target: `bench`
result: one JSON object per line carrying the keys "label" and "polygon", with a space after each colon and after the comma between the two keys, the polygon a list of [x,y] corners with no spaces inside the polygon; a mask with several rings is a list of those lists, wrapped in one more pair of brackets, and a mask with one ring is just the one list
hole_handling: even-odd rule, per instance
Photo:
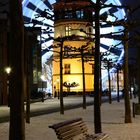
{"label": "bench", "polygon": [[90,134],[88,133],[88,129],[85,123],[82,119],[83,118],[75,118],[77,119],[69,120],[55,124],[49,126],[49,128],[52,128],[55,132],[57,136],[58,140],[103,140],[108,137],[108,135],[103,133],[94,134]]}

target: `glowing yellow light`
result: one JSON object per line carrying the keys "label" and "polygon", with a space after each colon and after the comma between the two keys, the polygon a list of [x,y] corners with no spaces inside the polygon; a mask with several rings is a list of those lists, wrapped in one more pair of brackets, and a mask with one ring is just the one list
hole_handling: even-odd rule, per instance
{"label": "glowing yellow light", "polygon": [[6,67],[5,70],[6,73],[9,74],[11,73],[11,68],[10,67]]}

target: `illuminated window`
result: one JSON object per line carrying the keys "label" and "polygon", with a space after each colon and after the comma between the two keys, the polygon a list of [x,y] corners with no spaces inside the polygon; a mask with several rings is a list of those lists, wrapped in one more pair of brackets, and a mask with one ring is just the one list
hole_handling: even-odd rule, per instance
{"label": "illuminated window", "polygon": [[64,73],[66,74],[70,74],[70,64],[64,64]]}
{"label": "illuminated window", "polygon": [[71,36],[71,26],[66,26],[65,31],[65,35],[67,36]]}

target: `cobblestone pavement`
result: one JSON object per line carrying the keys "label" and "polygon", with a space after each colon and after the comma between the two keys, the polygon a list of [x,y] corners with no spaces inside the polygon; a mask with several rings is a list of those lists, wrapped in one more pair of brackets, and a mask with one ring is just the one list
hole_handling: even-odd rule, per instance
{"label": "cobblestone pavement", "polygon": [[[124,123],[124,112],[125,114],[124,107],[124,102],[122,99],[120,102],[114,101],[113,100],[112,104],[107,103],[107,102],[102,104],[101,107],[102,132],[107,133],[109,136],[108,140],[140,140],[140,116],[136,114],[135,118],[132,118],[132,123]],[[34,117],[31,118],[31,122],[30,124],[26,124],[26,130],[25,128],[26,136],[26,140],[53,140],[57,140],[56,136],[53,130],[47,127],[51,124],[78,117],[82,117],[88,126],[90,133],[94,133],[94,106],[92,105],[87,107],[87,109],[77,108],[65,111],[64,115],[62,115],[58,112],[53,113]],[[8,140],[9,124],[8,122],[4,123],[0,123],[0,140]],[[133,101],[137,102],[137,99],[133,99],[132,101],[131,99],[131,106],[132,108],[132,103]]]}

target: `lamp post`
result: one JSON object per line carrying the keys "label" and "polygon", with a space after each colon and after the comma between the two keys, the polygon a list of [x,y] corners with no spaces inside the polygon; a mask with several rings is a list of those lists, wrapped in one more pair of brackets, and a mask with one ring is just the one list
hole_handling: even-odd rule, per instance
{"label": "lamp post", "polygon": [[11,67],[7,67],[6,66],[5,71],[8,77],[7,80],[7,89],[8,101],[8,108],[10,106],[10,102],[9,98],[10,100],[9,89],[9,76],[11,72]]}

